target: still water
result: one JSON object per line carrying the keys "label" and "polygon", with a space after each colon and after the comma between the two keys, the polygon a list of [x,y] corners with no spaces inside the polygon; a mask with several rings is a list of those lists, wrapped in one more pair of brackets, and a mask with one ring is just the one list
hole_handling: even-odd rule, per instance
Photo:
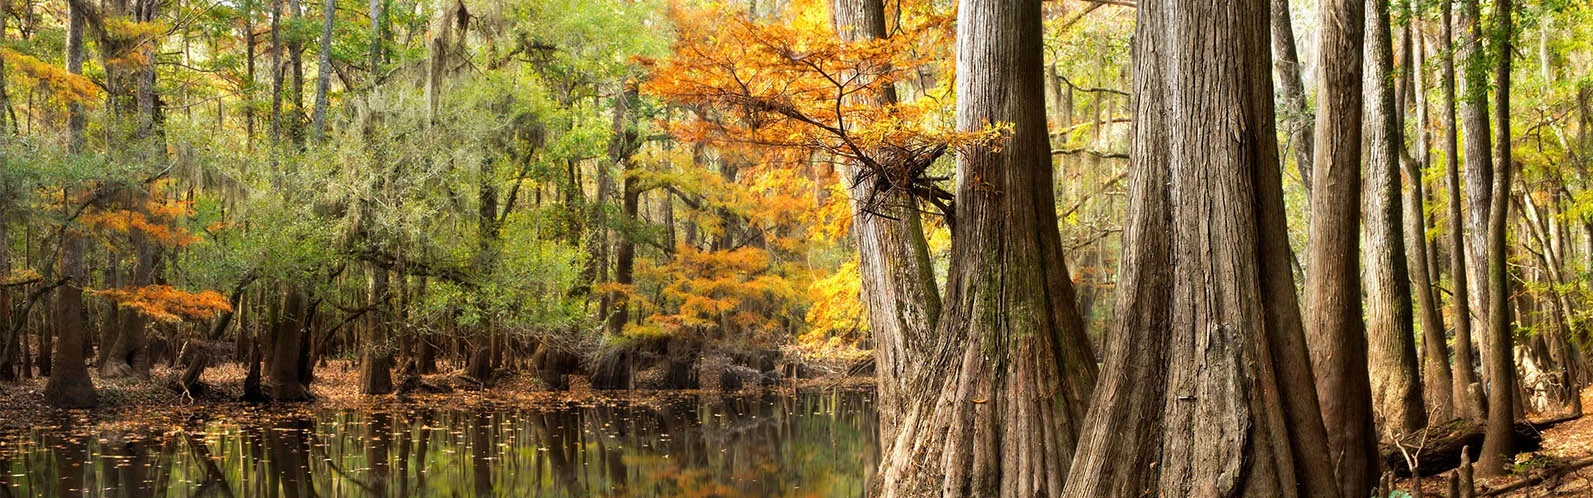
{"label": "still water", "polygon": [[540,496],[555,497],[856,497],[864,495],[867,480],[877,461],[877,417],[870,393],[859,390],[740,396],[683,395],[638,402],[620,401],[479,409],[397,405],[360,411],[307,409],[247,417],[232,417],[154,431],[100,429],[81,434],[43,428],[7,440],[0,450],[0,497],[268,497],[272,498]]}

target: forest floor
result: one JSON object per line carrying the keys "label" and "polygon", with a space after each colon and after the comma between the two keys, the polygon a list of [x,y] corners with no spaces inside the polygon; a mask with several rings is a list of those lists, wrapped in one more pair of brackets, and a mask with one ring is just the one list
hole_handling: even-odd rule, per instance
{"label": "forest floor", "polygon": [[[1477,496],[1526,497],[1593,497],[1593,416],[1584,416],[1555,425],[1541,432],[1543,442],[1538,450],[1517,454],[1513,471],[1507,476],[1476,479]],[[1452,471],[1420,479],[1425,497],[1449,497],[1447,480]],[[1593,386],[1582,391],[1583,406],[1593,406]],[[1403,479],[1395,487],[1404,490],[1412,489],[1415,479]],[[1545,415],[1542,419],[1553,418]]]}
{"label": "forest floor", "polygon": [[[240,401],[247,370],[241,363],[224,363],[207,369],[203,377],[209,392],[195,399],[170,388],[179,372],[163,366],[155,367],[149,380],[135,378],[102,379],[94,368],[89,370],[100,397],[100,407],[84,410],[60,410],[47,406],[43,394],[46,379],[36,378],[13,383],[0,383],[0,439],[17,436],[30,430],[70,427],[76,430],[117,429],[135,431],[197,426],[216,418],[245,419],[304,409],[382,409],[400,405],[407,407],[444,406],[456,409],[491,409],[495,407],[587,405],[620,402],[632,404],[662,403],[682,396],[726,394],[720,391],[698,390],[652,391],[609,391],[588,389],[582,379],[571,380],[572,388],[566,391],[550,390],[528,373],[507,374],[485,389],[452,388],[450,392],[371,396],[358,394],[358,370],[352,362],[334,359],[316,368],[310,390],[315,399],[307,403],[253,404]],[[836,387],[857,388],[873,386],[872,377],[834,377],[802,380],[769,389],[777,391]],[[432,386],[458,386],[456,371],[424,376],[423,382]]]}

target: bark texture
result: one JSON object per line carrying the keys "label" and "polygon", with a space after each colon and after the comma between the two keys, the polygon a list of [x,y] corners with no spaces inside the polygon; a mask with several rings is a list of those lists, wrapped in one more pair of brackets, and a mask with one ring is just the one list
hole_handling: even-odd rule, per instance
{"label": "bark texture", "polygon": [[1425,94],[1428,87],[1424,61],[1423,37],[1420,28],[1413,22],[1408,28],[1411,34],[1408,38],[1416,43],[1412,55],[1414,62],[1407,67],[1413,68],[1417,123],[1415,127],[1417,146],[1414,156],[1402,161],[1405,176],[1409,181],[1405,199],[1406,237],[1412,293],[1421,330],[1422,390],[1429,424],[1445,423],[1455,418],[1453,394],[1454,390],[1446,334],[1434,290],[1433,253],[1429,251],[1426,201],[1427,197],[1424,171],[1431,161],[1428,135],[1429,107]]}
{"label": "bark texture", "polygon": [[[1490,129],[1488,113],[1487,63],[1482,44],[1484,32],[1480,17],[1478,0],[1460,0],[1458,44],[1456,51],[1458,73],[1462,94],[1458,104],[1460,114],[1465,162],[1466,223],[1464,228],[1470,259],[1467,266],[1469,291],[1469,309],[1483,324],[1488,322],[1486,314],[1489,304],[1487,283],[1487,231],[1491,197],[1492,180]],[[1483,362],[1488,361],[1490,352],[1485,341],[1479,340]]]}
{"label": "bark texture", "polygon": [[935,354],[912,384],[896,436],[887,442],[878,483],[878,496],[1029,497],[1060,493],[1096,374],[1063,255],[1054,205],[1053,180],[1043,101],[1041,1],[963,0],[959,6],[957,27],[957,122],[960,130],[979,130],[995,122],[1012,125],[997,147],[973,147],[958,154],[955,222],[947,298],[936,328]]}
{"label": "bark texture", "polygon": [[1496,110],[1498,152],[1494,166],[1492,199],[1488,227],[1488,338],[1490,354],[1488,361],[1488,379],[1491,387],[1485,438],[1478,462],[1478,474],[1484,476],[1504,475],[1513,461],[1513,426],[1517,393],[1513,341],[1513,329],[1509,311],[1510,281],[1506,260],[1508,216],[1513,164],[1510,136],[1511,127],[1509,118],[1512,22],[1512,0],[1496,0],[1495,9],[1498,24],[1496,35],[1500,53],[1507,55],[1498,58],[1496,69],[1498,103]]}
{"label": "bark texture", "polygon": [[1440,84],[1445,118],[1443,146],[1446,165],[1446,187],[1449,193],[1447,209],[1451,250],[1451,271],[1453,280],[1451,306],[1454,329],[1455,357],[1453,371],[1453,397],[1456,415],[1476,421],[1482,419],[1482,400],[1473,394],[1481,392],[1470,387],[1477,383],[1469,297],[1468,272],[1465,255],[1468,251],[1464,234],[1463,193],[1460,173],[1458,104],[1453,36],[1455,18],[1451,2],[1441,2],[1442,29],[1440,51],[1443,55]]}
{"label": "bark texture", "polygon": [[1140,1],[1134,49],[1135,110],[1128,212],[1115,314],[1121,318],[1108,333],[1101,380],[1089,412],[1064,497],[1217,496],[1339,497],[1325,446],[1326,436],[1312,384],[1287,243],[1272,101],[1265,28],[1249,21],[1269,9],[1266,0],[1241,0],[1220,5],[1184,0]]}
{"label": "bark texture", "polygon": [[[867,311],[875,354],[882,439],[892,439],[898,423],[907,381],[917,375],[910,370],[924,361],[941,308],[941,300],[930,261],[918,203],[908,192],[905,185],[891,185],[885,175],[874,175],[859,182],[864,170],[861,165],[847,163],[842,166],[851,184],[854,219],[852,230],[858,248],[863,300]],[[837,33],[845,43],[883,38],[887,35],[883,0],[832,0],[832,10]],[[880,105],[892,105],[898,98],[893,88],[887,88],[872,98]],[[869,200],[876,201],[870,213]]]}
{"label": "bark texture", "polygon": [[1392,32],[1389,17],[1390,0],[1366,0],[1366,54],[1365,95],[1367,160],[1366,164],[1364,245],[1366,306],[1369,367],[1373,401],[1381,418],[1383,435],[1390,437],[1413,434],[1426,426],[1426,412],[1422,397],[1421,381],[1414,340],[1413,317],[1407,256],[1404,242],[1399,163],[1403,145],[1401,109],[1396,107]]}
{"label": "bark texture", "polygon": [[1359,250],[1359,221],[1361,204],[1362,76],[1364,21],[1364,0],[1326,0],[1321,3],[1317,121],[1313,180],[1315,187],[1310,202],[1311,212],[1306,324],[1323,421],[1328,430],[1328,449],[1343,498],[1363,498],[1376,486],[1376,453],[1365,329],[1360,291]]}

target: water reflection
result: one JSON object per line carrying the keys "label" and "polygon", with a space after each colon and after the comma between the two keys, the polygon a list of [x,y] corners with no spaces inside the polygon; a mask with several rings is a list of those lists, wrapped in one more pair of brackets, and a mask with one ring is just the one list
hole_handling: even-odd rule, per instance
{"label": "water reflection", "polygon": [[744,397],[683,397],[643,404],[623,403],[473,410],[401,407],[386,411],[332,411],[264,417],[257,422],[210,422],[200,430],[175,430],[155,435],[106,431],[90,435],[40,429],[0,448],[0,497],[265,497],[269,498],[531,496],[582,497],[711,496],[717,497],[814,496],[864,496],[865,484],[878,458],[876,442],[877,419],[869,392],[845,391]]}

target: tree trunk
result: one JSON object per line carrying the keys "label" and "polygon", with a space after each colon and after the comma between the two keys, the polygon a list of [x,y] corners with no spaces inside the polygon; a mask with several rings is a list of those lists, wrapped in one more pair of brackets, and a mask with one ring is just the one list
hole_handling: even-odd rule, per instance
{"label": "tree trunk", "polygon": [[992,123],[1012,124],[997,147],[975,147],[958,153],[955,220],[947,300],[937,324],[936,354],[911,386],[896,437],[885,445],[878,496],[1027,497],[1060,493],[1096,374],[1063,256],[1057,222],[1044,106],[1041,1],[963,0],[957,12],[957,129],[977,132]]}
{"label": "tree trunk", "polygon": [[305,318],[307,312],[303,290],[289,284],[285,289],[272,319],[271,349],[269,360],[269,373],[268,377],[270,398],[275,401],[300,401],[308,399],[308,392],[306,387],[301,381],[302,376],[300,358]]}
{"label": "tree trunk", "polygon": [[[62,229],[61,277],[67,279],[67,283],[57,289],[56,306],[54,313],[56,331],[59,336],[56,342],[52,370],[44,390],[45,399],[51,406],[59,408],[90,408],[98,405],[98,395],[88,373],[85,361],[83,343],[84,339],[82,299],[82,289],[88,278],[83,266],[84,241],[82,235],[70,229]],[[81,13],[74,13],[74,17],[80,17]]]}
{"label": "tree trunk", "polygon": [[270,64],[272,73],[271,77],[270,130],[271,145],[275,147],[280,143],[282,131],[282,97],[284,69],[282,62],[282,37],[280,31],[281,25],[281,0],[271,0],[271,17]]}
{"label": "tree trunk", "polygon": [[368,282],[366,332],[358,346],[361,352],[360,375],[360,393],[366,395],[379,395],[392,393],[394,389],[391,372],[394,362],[394,351],[391,324],[388,320],[392,312],[390,299],[388,270],[371,264]]}
{"label": "tree trunk", "polygon": [[325,0],[323,8],[323,18],[322,35],[319,48],[316,91],[313,114],[313,136],[315,140],[319,141],[325,138],[325,121],[329,106],[328,95],[331,71],[330,60],[334,23],[336,15],[336,0]]}
{"label": "tree trunk", "polygon": [[1365,10],[1363,0],[1325,0],[1321,5],[1318,92],[1313,180],[1315,187],[1310,202],[1311,209],[1306,328],[1324,424],[1328,429],[1328,450],[1334,461],[1335,472],[1344,498],[1363,498],[1376,486],[1376,453],[1367,362],[1367,346],[1360,291],[1358,222],[1361,212],[1362,69]]}
{"label": "tree trunk", "polygon": [[1408,262],[1404,243],[1399,164],[1403,145],[1402,107],[1396,106],[1392,34],[1389,15],[1390,0],[1366,0],[1366,48],[1365,97],[1367,160],[1366,164],[1364,241],[1366,262],[1365,283],[1369,369],[1374,406],[1382,419],[1384,436],[1392,438],[1413,434],[1426,426],[1426,415],[1415,348]]}
{"label": "tree trunk", "polygon": [[[842,166],[852,186],[850,194],[854,216],[852,232],[858,246],[859,270],[875,356],[882,441],[890,441],[895,434],[902,408],[906,406],[906,383],[917,375],[914,369],[927,359],[928,351],[925,345],[934,343],[932,334],[941,310],[941,300],[931,265],[917,200],[907,192],[905,185],[890,185],[882,175],[875,175],[876,181],[855,181],[863,171],[862,166],[848,163]],[[887,37],[883,2],[879,0],[833,0],[832,5],[837,32],[844,43]],[[887,87],[872,99],[879,105],[894,105],[897,98],[894,87]],[[872,213],[865,211],[870,198],[879,200]]]}
{"label": "tree trunk", "polygon": [[1498,103],[1495,116],[1497,127],[1497,157],[1494,164],[1492,202],[1488,220],[1488,253],[1489,282],[1488,338],[1490,345],[1488,379],[1491,386],[1486,435],[1478,463],[1480,476],[1492,476],[1505,474],[1513,462],[1512,427],[1515,418],[1516,378],[1513,349],[1513,329],[1509,314],[1510,282],[1506,259],[1508,210],[1511,196],[1513,166],[1510,135],[1510,78],[1513,28],[1511,0],[1496,0],[1498,54],[1496,80]]}
{"label": "tree trunk", "polygon": [[[98,395],[88,373],[83,352],[84,338],[82,307],[82,289],[88,278],[83,266],[84,252],[83,235],[64,225],[60,230],[60,276],[68,282],[55,290],[54,328],[59,337],[55,345],[55,357],[48,363],[41,361],[41,374],[49,375],[44,394],[48,404],[61,408],[86,408],[98,405]],[[74,3],[68,3],[68,24],[65,59],[67,71],[72,74],[82,74],[84,12]],[[79,152],[82,144],[83,114],[82,104],[72,102],[69,106],[69,146],[72,152]],[[41,357],[50,348],[41,347]]]}
{"label": "tree trunk", "polygon": [[1409,258],[1410,278],[1421,328],[1422,376],[1423,393],[1429,424],[1445,423],[1455,418],[1453,393],[1454,389],[1444,326],[1433,287],[1434,277],[1431,264],[1432,254],[1427,243],[1426,193],[1424,171],[1430,162],[1427,134],[1428,106],[1425,96],[1428,83],[1425,77],[1421,31],[1414,22],[1407,29],[1411,31],[1410,39],[1416,44],[1411,56],[1414,60],[1408,67],[1414,71],[1414,91],[1417,121],[1416,127],[1417,157],[1403,162],[1405,175],[1410,181],[1404,202],[1406,219],[1405,240]]}
{"label": "tree trunk", "polygon": [[1271,31],[1273,62],[1279,99],[1283,105],[1282,117],[1279,121],[1284,126],[1302,184],[1309,199],[1312,188],[1311,174],[1313,149],[1313,116],[1306,99],[1302,77],[1302,67],[1297,52],[1288,0],[1271,0]]}
{"label": "tree trunk", "polygon": [[[1459,101],[1460,122],[1463,129],[1466,175],[1466,197],[1467,215],[1465,228],[1470,259],[1468,267],[1469,308],[1483,324],[1488,322],[1486,314],[1490,301],[1486,281],[1489,271],[1487,267],[1487,232],[1489,211],[1491,203],[1492,168],[1490,164],[1491,151],[1488,109],[1487,56],[1483,52],[1481,41],[1484,33],[1477,0],[1461,0],[1458,21],[1461,26],[1459,44],[1456,48],[1459,80],[1464,92]],[[1480,340],[1482,361],[1487,363],[1491,353],[1485,341]]]}
{"label": "tree trunk", "polygon": [[1443,144],[1446,166],[1446,186],[1448,190],[1448,211],[1453,295],[1451,299],[1452,318],[1455,322],[1455,363],[1453,369],[1453,398],[1457,415],[1476,421],[1482,419],[1482,399],[1473,395],[1471,386],[1477,382],[1472,334],[1469,294],[1469,270],[1465,263],[1465,254],[1470,251],[1465,242],[1465,224],[1462,206],[1463,191],[1459,171],[1459,127],[1456,76],[1453,35],[1455,20],[1451,2],[1440,2],[1443,20],[1440,51],[1443,55],[1442,62],[1441,92],[1444,98],[1445,126]]}
{"label": "tree trunk", "polygon": [[1135,111],[1129,197],[1115,314],[1119,319],[1107,336],[1104,371],[1091,406],[1064,497],[1217,496],[1339,497],[1311,375],[1289,259],[1270,81],[1266,72],[1265,28],[1250,21],[1268,8],[1265,0],[1241,0],[1220,6],[1185,0],[1141,0],[1134,50]]}

